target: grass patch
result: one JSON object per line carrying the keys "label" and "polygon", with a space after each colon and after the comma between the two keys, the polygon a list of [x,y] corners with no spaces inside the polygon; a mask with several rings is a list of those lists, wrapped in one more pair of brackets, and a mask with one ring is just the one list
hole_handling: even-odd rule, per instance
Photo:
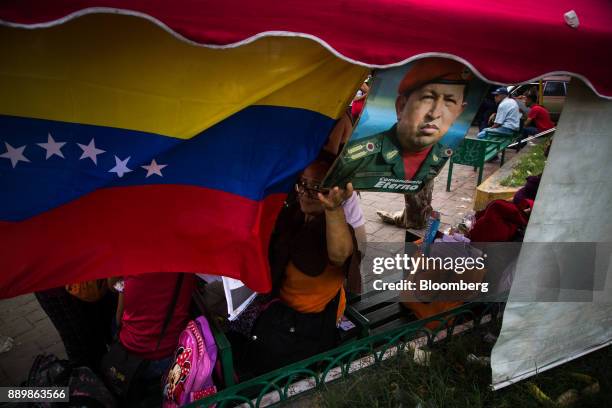
{"label": "grass patch", "polygon": [[591,395],[581,395],[573,407],[606,407],[612,399],[612,347],[608,347],[579,359],[543,373],[529,379],[495,392],[490,389],[491,377],[490,367],[468,362],[467,354],[487,355],[484,349],[490,350],[491,346],[482,341],[484,331],[461,335],[436,347],[431,353],[429,366],[425,367],[415,364],[410,353],[403,353],[374,367],[358,371],[348,378],[322,387],[310,396],[308,406],[318,406],[330,408],[359,407],[417,407],[422,408],[485,407],[506,408],[523,407],[528,408],[553,407],[558,405],[535,397],[530,389],[534,384],[553,400],[569,389],[576,389],[579,394],[586,385],[575,373],[588,375],[599,381],[600,391]]}
{"label": "grass patch", "polygon": [[519,187],[525,185],[525,179],[529,176],[541,174],[543,172],[546,162],[546,158],[544,155],[546,148],[549,144],[549,137],[542,142],[536,145],[532,148],[528,154],[522,157],[512,171],[512,174],[501,181],[500,184],[506,187]]}

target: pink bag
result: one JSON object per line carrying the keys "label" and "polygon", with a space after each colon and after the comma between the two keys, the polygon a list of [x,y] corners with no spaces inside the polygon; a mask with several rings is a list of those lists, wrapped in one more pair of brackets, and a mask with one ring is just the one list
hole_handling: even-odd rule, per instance
{"label": "pink bag", "polygon": [[201,316],[194,321],[190,321],[180,336],[175,356],[163,381],[164,408],[176,408],[216,393],[216,388],[212,379],[212,374],[217,357],[217,347],[208,323],[205,317]]}

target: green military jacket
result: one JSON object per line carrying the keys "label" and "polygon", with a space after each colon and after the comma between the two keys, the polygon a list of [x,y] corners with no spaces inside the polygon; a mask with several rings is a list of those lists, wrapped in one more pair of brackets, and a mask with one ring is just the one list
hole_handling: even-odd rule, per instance
{"label": "green military jacket", "polygon": [[330,174],[323,183],[325,187],[339,186],[344,187],[348,182],[352,182],[354,189],[361,190],[403,193],[415,193],[421,190],[426,183],[437,175],[452,154],[452,150],[445,147],[439,143],[435,144],[423,162],[412,180],[405,180],[404,164],[401,153],[401,148],[396,136],[396,125],[388,130],[370,137],[351,142],[346,146],[339,160],[337,160]]}

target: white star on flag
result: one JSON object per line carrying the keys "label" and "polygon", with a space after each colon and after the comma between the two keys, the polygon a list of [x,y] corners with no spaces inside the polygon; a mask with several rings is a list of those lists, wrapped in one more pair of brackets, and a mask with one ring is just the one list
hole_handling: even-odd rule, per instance
{"label": "white star on flag", "polygon": [[94,139],[93,137],[88,145],[84,145],[79,143],[77,143],[79,147],[83,150],[83,153],[79,160],[87,158],[90,158],[97,166],[97,155],[104,153],[106,151],[96,148]]}
{"label": "white star on flag", "polygon": [[0,155],[0,158],[5,158],[10,160],[14,169],[19,161],[30,162],[30,160],[25,157],[23,153],[26,147],[26,145],[16,148],[12,147],[9,143],[5,142],[5,146],[7,150],[6,152]]}
{"label": "white star on flag", "polygon": [[149,165],[144,165],[140,167],[144,168],[147,172],[146,178],[154,174],[159,175],[157,176],[163,177],[161,170],[167,166],[166,164],[157,164],[155,159],[153,159]]}
{"label": "white star on flag", "polygon": [[116,165],[110,170],[108,171],[111,172],[115,173],[121,178],[126,173],[133,171],[127,167],[127,162],[130,160],[131,156],[129,156],[124,160],[120,160],[117,156],[113,156],[115,157]]}
{"label": "white star on flag", "polygon": [[65,158],[61,150],[61,149],[67,142],[56,142],[50,133],[48,133],[48,139],[47,143],[36,143],[38,145],[46,150],[46,160],[47,160],[54,155],[56,155],[62,158]]}

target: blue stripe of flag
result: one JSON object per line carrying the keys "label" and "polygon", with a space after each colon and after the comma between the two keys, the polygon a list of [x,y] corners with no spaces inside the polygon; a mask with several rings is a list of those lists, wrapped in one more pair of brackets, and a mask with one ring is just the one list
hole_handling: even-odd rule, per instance
{"label": "blue stripe of flag", "polygon": [[[131,130],[0,115],[0,220],[15,221],[26,219],[63,204],[100,188],[133,186],[155,184],[174,184],[193,185],[225,191],[255,200],[261,200],[269,194],[289,191],[297,173],[315,158],[333,126],[334,120],[321,114],[303,109],[271,106],[252,106],[239,112],[191,139],[185,140]],[[66,144],[60,148],[64,158],[54,155],[46,159],[47,151],[38,143],[47,143],[49,133],[55,142]],[[92,139],[97,148],[106,151],[96,156],[97,165],[89,158],[80,159],[84,150],[76,144],[89,145]],[[24,146],[23,155],[30,162],[18,161],[14,168],[7,154],[6,142],[15,149]],[[126,165],[131,171],[120,177],[110,170],[116,167],[118,159],[123,162],[129,157]],[[163,177],[153,174],[146,178],[148,171],[140,166],[150,165],[153,158],[160,167]]]}

